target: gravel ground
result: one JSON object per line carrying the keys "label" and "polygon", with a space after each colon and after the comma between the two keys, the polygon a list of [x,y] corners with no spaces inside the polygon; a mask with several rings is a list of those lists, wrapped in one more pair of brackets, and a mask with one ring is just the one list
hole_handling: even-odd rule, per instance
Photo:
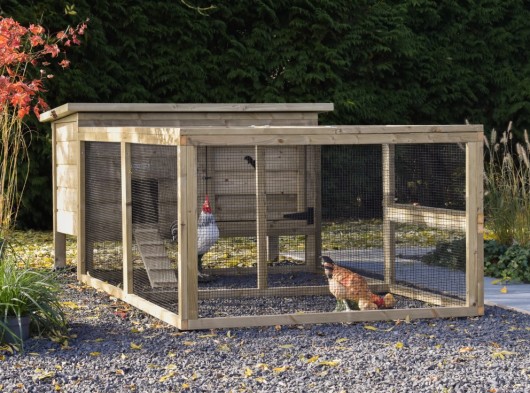
{"label": "gravel ground", "polygon": [[26,343],[24,354],[13,354],[0,350],[0,392],[178,392],[416,392],[530,392],[530,315],[487,306],[485,316],[477,318],[418,320],[407,323],[390,322],[285,326],[208,331],[181,332],[103,293],[76,283],[72,274],[65,274],[65,303],[70,322],[70,336],[60,344],[47,339],[33,338]]}

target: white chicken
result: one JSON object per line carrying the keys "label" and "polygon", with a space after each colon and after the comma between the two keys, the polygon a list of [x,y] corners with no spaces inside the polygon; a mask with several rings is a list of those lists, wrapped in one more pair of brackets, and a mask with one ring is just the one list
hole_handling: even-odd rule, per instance
{"label": "white chicken", "polygon": [[[208,196],[206,195],[198,221],[197,245],[198,255],[198,276],[199,282],[207,282],[211,281],[211,277],[203,272],[202,263],[202,259],[203,257],[217,241],[219,237],[219,230],[212,212]],[[175,242],[177,239],[178,223],[174,222],[170,228],[172,237]]]}

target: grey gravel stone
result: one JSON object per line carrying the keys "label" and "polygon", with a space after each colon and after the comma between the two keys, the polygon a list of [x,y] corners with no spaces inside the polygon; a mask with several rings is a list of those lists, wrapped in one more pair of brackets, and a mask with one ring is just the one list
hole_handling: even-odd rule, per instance
{"label": "grey gravel stone", "polygon": [[[487,306],[484,317],[425,320],[415,320],[410,323],[380,322],[251,328],[209,331],[180,332],[133,308],[123,317],[116,315],[116,307],[125,305],[102,292],[76,284],[72,273],[65,273],[65,299],[79,305],[78,309],[67,309],[71,328],[67,348],[48,339],[34,338],[26,342],[25,353],[12,355],[2,352],[4,360],[0,360],[0,391],[11,392],[231,392],[463,392],[530,392],[530,315]],[[365,325],[375,326],[378,330],[365,329]]]}

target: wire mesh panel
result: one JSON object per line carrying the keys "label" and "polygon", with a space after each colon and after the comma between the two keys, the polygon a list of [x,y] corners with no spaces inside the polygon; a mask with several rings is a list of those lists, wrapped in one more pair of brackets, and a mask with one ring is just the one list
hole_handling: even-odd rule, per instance
{"label": "wire mesh panel", "polygon": [[[320,182],[319,147],[294,146],[284,147],[262,147],[235,146],[231,147],[211,147],[199,149],[198,180],[198,206],[203,206],[207,195],[213,212],[202,211],[200,215],[211,214],[215,219],[220,237],[199,259],[199,317],[205,317],[293,313],[314,310],[314,303],[305,298],[311,295],[321,293],[324,282],[318,263],[318,233],[315,223],[320,218],[319,196],[317,192]],[[199,237],[210,232],[201,230],[201,218],[199,218]]]}
{"label": "wire mesh panel", "polygon": [[123,260],[121,211],[121,169],[120,143],[86,142],[85,147],[85,229],[86,237],[85,241],[86,269],[91,276],[118,286],[123,284],[122,264]]}
{"label": "wire mesh panel", "polygon": [[170,146],[131,144],[131,186],[133,250],[133,283],[134,293],[156,304],[176,312],[177,308],[177,259],[178,255],[177,230],[178,185],[177,180],[177,147]]}
{"label": "wire mesh panel", "polygon": [[[335,265],[326,270],[332,291],[339,292],[338,288],[349,293],[348,298],[357,298],[352,307],[364,309],[391,308],[411,308],[446,305],[464,305],[466,291],[465,191],[465,150],[457,144],[392,145],[383,155],[381,146],[334,146],[326,149],[323,160],[323,195],[322,254],[331,258]],[[393,300],[385,303],[383,296],[391,292]],[[367,304],[358,304],[364,297],[371,301]],[[370,289],[368,293],[363,289],[367,284]]]}

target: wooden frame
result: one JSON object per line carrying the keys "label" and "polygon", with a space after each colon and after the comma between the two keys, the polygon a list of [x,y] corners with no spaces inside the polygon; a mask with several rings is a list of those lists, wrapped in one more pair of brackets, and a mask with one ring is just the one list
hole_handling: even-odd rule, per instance
{"label": "wooden frame", "polygon": [[[78,276],[79,280],[113,295],[181,329],[200,329],[285,324],[365,321],[391,319],[451,317],[482,315],[484,311],[483,284],[483,262],[482,151],[483,129],[481,125],[331,126],[318,126],[318,113],[333,110],[332,104],[66,104],[41,115],[41,121],[52,121],[54,192],[54,235],[56,266],[65,266],[65,235],[72,235],[78,238]],[[267,221],[265,184],[267,175],[264,164],[264,148],[270,146],[311,146],[377,144],[382,145],[383,187],[383,242],[385,281],[369,280],[371,288],[420,299],[437,306],[431,308],[366,311],[338,313],[316,313],[215,318],[198,318],[198,303],[200,299],[252,296],[328,294],[328,286],[268,288],[267,272],[282,271],[282,267],[267,267],[267,258],[275,252],[277,236],[290,233],[307,235],[306,258],[316,259],[320,253],[320,215],[316,214],[314,225],[301,228],[297,221],[274,224]],[[256,175],[257,217],[255,223],[220,223],[221,233],[234,236],[254,230],[257,236],[257,268],[246,269],[257,274],[257,288],[233,290],[199,290],[197,282],[197,187],[198,150],[210,146],[230,146],[234,145],[254,147],[256,159]],[[133,293],[132,268],[132,215],[130,162],[131,158],[131,143],[178,146],[178,243],[178,310],[167,310]],[[120,142],[121,148],[122,218],[123,252],[123,289],[113,286],[87,274],[85,249],[84,170],[84,147],[85,142]],[[467,240],[466,271],[466,301],[455,306],[455,299],[414,290],[395,284],[395,223],[413,223],[443,228],[447,221],[465,231]],[[466,212],[394,203],[394,145],[416,143],[462,143],[466,150]],[[306,157],[320,167],[319,154],[313,149]],[[308,174],[308,180],[320,190],[320,176]],[[73,193],[61,190],[72,187]],[[319,193],[315,204],[320,204]],[[315,262],[311,269],[318,270]]]}

